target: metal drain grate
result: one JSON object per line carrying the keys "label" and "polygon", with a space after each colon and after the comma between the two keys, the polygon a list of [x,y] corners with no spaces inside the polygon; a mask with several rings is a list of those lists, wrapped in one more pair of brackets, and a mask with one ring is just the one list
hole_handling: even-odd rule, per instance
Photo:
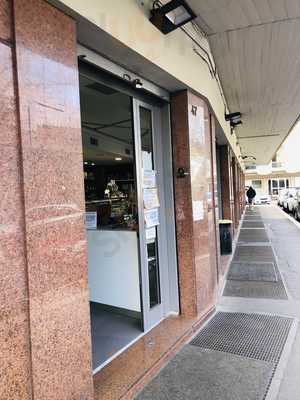
{"label": "metal drain grate", "polygon": [[277,364],[279,360],[287,338],[293,320],[290,318],[268,315],[239,313],[218,312],[213,318],[189,344],[204,348],[224,352],[263,361],[270,362]]}
{"label": "metal drain grate", "polygon": [[275,268],[274,263],[231,263],[230,269],[228,274],[227,279],[231,280],[246,281],[254,281],[273,282],[277,282],[278,280]]}
{"label": "metal drain grate", "polygon": [[226,284],[225,288],[223,292],[223,296],[228,297],[256,298],[268,299],[283,300],[289,300],[282,280],[278,280],[278,282],[237,281],[232,280],[228,280]]}
{"label": "metal drain grate", "polygon": [[240,232],[240,234],[238,240],[240,242],[250,242],[254,243],[261,242],[269,242],[269,239],[267,233],[264,229],[242,229]]}
{"label": "metal drain grate", "polygon": [[267,245],[263,246],[240,246],[238,245],[235,252],[234,257],[234,262],[275,262],[275,259],[272,247]]}
{"label": "metal drain grate", "polygon": [[261,221],[244,221],[242,224],[242,228],[264,228],[264,223]]}

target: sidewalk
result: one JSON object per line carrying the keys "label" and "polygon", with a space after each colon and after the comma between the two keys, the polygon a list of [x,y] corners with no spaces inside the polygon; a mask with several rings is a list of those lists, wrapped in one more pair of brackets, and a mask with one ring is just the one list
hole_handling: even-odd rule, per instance
{"label": "sidewalk", "polygon": [[297,326],[300,316],[300,258],[299,254],[300,230],[277,206],[262,206],[246,211],[239,237],[237,247],[227,276],[227,280],[215,314],[190,343],[185,346],[144,390],[136,399],[143,400],[263,400],[300,400],[299,386],[300,370],[300,331]]}

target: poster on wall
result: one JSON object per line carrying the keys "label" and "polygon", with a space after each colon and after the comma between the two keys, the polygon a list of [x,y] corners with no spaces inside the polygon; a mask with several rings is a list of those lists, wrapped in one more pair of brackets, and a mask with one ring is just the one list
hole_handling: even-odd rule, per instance
{"label": "poster on wall", "polygon": [[143,192],[144,204],[144,208],[149,210],[150,209],[157,208],[161,205],[159,203],[158,192],[157,188],[145,188]]}
{"label": "poster on wall", "polygon": [[159,212],[157,208],[155,209],[147,210],[146,209],[144,213],[145,219],[145,224],[147,229],[150,228],[154,227],[159,225]]}
{"label": "poster on wall", "polygon": [[156,171],[154,170],[143,170],[143,187],[146,188],[155,188],[156,186]]}
{"label": "poster on wall", "polygon": [[86,229],[94,230],[97,229],[97,212],[86,212],[85,215],[85,219]]}
{"label": "poster on wall", "polygon": [[204,220],[204,208],[203,201],[193,201],[193,217],[194,221]]}

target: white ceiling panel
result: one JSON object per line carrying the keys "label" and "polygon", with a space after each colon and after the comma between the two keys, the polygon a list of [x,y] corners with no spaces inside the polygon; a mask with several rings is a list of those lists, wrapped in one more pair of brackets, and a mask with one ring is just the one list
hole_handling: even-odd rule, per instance
{"label": "white ceiling panel", "polygon": [[230,112],[240,111],[243,115],[243,125],[236,130],[241,146],[243,154],[254,155],[257,159],[257,163],[267,163],[273,155],[288,133],[300,114],[300,0],[189,0],[190,5],[198,16],[197,23],[207,33]]}

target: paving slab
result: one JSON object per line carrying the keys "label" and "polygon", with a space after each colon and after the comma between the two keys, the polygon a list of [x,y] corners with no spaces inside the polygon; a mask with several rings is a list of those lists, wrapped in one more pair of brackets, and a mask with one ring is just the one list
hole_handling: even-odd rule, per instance
{"label": "paving slab", "polygon": [[273,364],[268,362],[237,356],[212,350],[207,350],[187,345],[160,373],[136,398],[138,400],[258,400],[263,399],[267,390],[273,371]]}

